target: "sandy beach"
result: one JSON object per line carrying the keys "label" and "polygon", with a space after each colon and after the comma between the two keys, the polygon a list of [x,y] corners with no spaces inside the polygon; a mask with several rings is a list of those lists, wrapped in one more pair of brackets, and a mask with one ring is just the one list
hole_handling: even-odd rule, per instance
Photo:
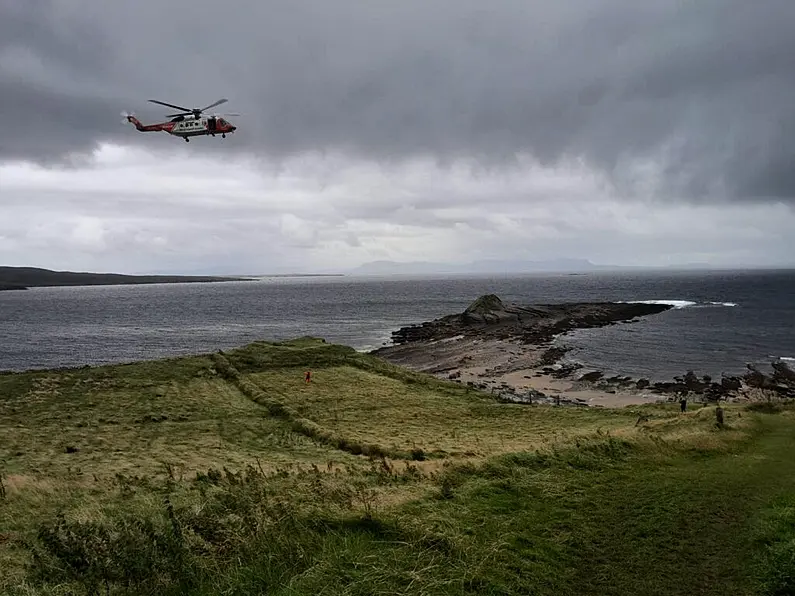
{"label": "sandy beach", "polygon": [[525,403],[552,403],[564,405],[615,408],[678,400],[680,395],[692,400],[763,400],[795,397],[795,372],[782,361],[772,362],[773,374],[767,375],[750,365],[747,373],[741,377],[724,377],[717,381],[707,377],[699,378],[691,371],[664,383],[622,376],[604,377],[600,371],[587,369],[564,361],[565,349],[554,345],[554,339],[573,329],[602,327],[657,314],[670,307],[657,304],[586,302],[578,303],[521,305],[503,303],[496,295],[485,295],[475,300],[464,312],[401,328],[393,334],[394,344],[371,352],[395,364],[488,391],[505,401]]}
{"label": "sandy beach", "polygon": [[460,336],[403,346],[400,355],[393,353],[388,360],[406,367],[465,384],[469,384],[502,396],[506,399],[546,401],[539,393],[543,394],[552,400],[558,399],[583,405],[612,408],[666,401],[667,397],[649,391],[632,388],[599,389],[577,379],[587,371],[575,371],[561,378],[556,377],[550,370],[561,370],[561,365],[547,362],[551,344],[527,345],[508,339],[473,338]]}

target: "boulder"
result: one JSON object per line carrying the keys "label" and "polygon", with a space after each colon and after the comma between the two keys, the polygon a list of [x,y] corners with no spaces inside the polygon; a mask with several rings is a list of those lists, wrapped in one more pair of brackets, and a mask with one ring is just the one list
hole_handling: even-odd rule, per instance
{"label": "boulder", "polygon": [[492,324],[507,320],[516,320],[518,316],[507,311],[505,306],[500,298],[492,293],[478,298],[461,314],[461,322],[466,325],[473,324]]}
{"label": "boulder", "polygon": [[769,384],[767,377],[752,364],[747,364],[748,372],[743,377],[746,383],[749,387],[763,389]]}
{"label": "boulder", "polygon": [[771,363],[771,365],[774,371],[772,377],[772,381],[777,384],[795,386],[795,372],[783,361],[775,361]]}
{"label": "boulder", "polygon": [[740,390],[742,386],[742,382],[740,378],[735,376],[723,376],[721,379],[720,384],[724,391],[736,391]]}
{"label": "boulder", "polygon": [[683,382],[689,391],[697,392],[701,392],[705,389],[705,385],[696,375],[693,370],[689,370],[685,375],[683,379]]}
{"label": "boulder", "polygon": [[583,374],[578,380],[582,382],[593,383],[598,381],[603,378],[603,373],[600,371],[593,371],[588,373]]}

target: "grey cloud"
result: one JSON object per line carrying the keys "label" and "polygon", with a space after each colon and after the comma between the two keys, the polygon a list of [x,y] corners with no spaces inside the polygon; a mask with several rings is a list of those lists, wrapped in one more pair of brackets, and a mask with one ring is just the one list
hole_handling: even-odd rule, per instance
{"label": "grey cloud", "polygon": [[[559,2],[440,0],[429,2],[275,2],[243,2],[221,9],[213,2],[178,0],[165,7],[151,0],[134,3],[2,0],[0,40],[0,113],[6,132],[0,139],[0,158],[51,159],[70,150],[88,150],[98,141],[136,142],[159,148],[178,141],[161,134],[142,134],[119,124],[121,109],[135,111],[144,120],[158,120],[167,112],[145,101],[152,98],[188,106],[208,104],[221,95],[230,99],[228,110],[242,113],[234,139],[204,139],[190,145],[194,151],[250,151],[275,159],[306,150],[342,150],[356,156],[389,161],[419,154],[432,154],[443,161],[467,155],[498,163],[526,150],[548,165],[564,157],[579,156],[611,175],[621,191],[633,192],[639,180],[627,161],[643,155],[660,160],[663,174],[658,193],[694,199],[795,200],[795,181],[790,164],[795,163],[795,79],[790,64],[795,52],[795,1],[701,0],[697,2],[606,0]],[[11,47],[24,47],[40,57],[53,82],[27,81],[9,60]],[[53,5],[82,7],[62,20],[51,15]]]}

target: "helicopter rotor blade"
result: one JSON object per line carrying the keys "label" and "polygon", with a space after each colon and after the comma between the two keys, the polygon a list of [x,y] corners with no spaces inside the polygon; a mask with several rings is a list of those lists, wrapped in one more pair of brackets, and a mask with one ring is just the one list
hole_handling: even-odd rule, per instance
{"label": "helicopter rotor blade", "polygon": [[181,113],[166,115],[167,118],[170,118],[180,116],[189,116],[193,115],[193,112],[181,112]]}
{"label": "helicopter rotor blade", "polygon": [[149,99],[150,102],[162,105],[176,109],[182,110],[186,112],[190,113],[194,112],[191,109],[182,107],[177,105],[171,104],[157,100]]}
{"label": "helicopter rotor blade", "polygon": [[224,98],[217,101],[205,107],[198,111],[202,112],[206,110],[224,103],[228,101],[229,100]]}

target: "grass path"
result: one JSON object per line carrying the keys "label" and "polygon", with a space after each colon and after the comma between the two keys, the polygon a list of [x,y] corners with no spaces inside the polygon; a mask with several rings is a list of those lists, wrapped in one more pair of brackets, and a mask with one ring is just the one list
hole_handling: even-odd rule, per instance
{"label": "grass path", "polygon": [[761,520],[780,497],[795,497],[795,421],[784,416],[760,416],[760,430],[748,443],[736,445],[724,454],[677,454],[655,462],[647,457],[629,458],[613,467],[600,462],[595,469],[558,470],[551,474],[535,472],[496,477],[465,492],[457,512],[450,510],[462,526],[477,525],[477,519],[492,518],[481,538],[486,548],[490,536],[499,535],[504,543],[493,569],[480,578],[478,593],[513,594],[642,595],[754,595],[762,593],[753,572],[757,555],[753,541]]}
{"label": "grass path", "polygon": [[601,595],[637,593],[646,595],[705,594],[755,594],[749,566],[753,559],[752,542],[760,512],[783,494],[795,495],[795,426],[791,420],[776,416],[761,416],[762,430],[746,448],[717,457],[682,457],[656,468],[625,470],[612,479],[606,479],[592,496],[592,505],[578,511],[574,522],[582,528],[584,548],[575,586],[576,593]]}

